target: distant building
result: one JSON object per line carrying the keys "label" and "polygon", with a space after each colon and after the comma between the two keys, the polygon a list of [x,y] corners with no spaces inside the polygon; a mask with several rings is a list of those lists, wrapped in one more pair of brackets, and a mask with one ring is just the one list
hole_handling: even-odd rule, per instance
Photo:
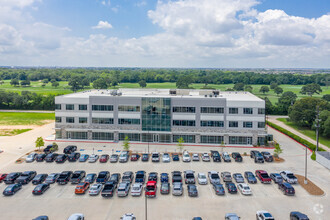
{"label": "distant building", "polygon": [[117,90],[92,90],[55,97],[56,107],[55,111],[56,121],[56,139],[63,139],[93,140],[102,141],[123,141],[127,135],[132,142],[173,143],[182,137],[185,143],[207,144],[248,145],[264,144],[265,138],[267,134],[265,128],[265,101],[248,92],[223,92],[216,90],[148,89],[121,89]]}

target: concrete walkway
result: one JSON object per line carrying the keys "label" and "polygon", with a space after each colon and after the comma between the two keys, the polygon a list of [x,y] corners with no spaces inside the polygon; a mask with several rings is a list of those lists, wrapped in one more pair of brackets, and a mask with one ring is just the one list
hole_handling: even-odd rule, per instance
{"label": "concrete walkway", "polygon": [[[310,142],[311,143],[316,145],[316,141],[307,136],[303,134],[291,127],[282,122],[277,120],[277,118],[287,118],[287,116],[268,116],[268,121],[269,121],[293,133]],[[320,143],[319,142],[319,147],[321,147],[327,151],[330,151],[329,146],[328,147]]]}

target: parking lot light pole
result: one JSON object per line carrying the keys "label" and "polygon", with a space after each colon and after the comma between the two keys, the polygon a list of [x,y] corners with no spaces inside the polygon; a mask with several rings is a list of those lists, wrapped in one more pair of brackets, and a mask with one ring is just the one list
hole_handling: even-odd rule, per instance
{"label": "parking lot light pole", "polygon": [[147,220],[147,197],[145,194],[145,220]]}
{"label": "parking lot light pole", "polygon": [[306,144],[305,147],[305,175],[304,184],[307,184],[308,183],[307,178],[307,150],[308,146]]}

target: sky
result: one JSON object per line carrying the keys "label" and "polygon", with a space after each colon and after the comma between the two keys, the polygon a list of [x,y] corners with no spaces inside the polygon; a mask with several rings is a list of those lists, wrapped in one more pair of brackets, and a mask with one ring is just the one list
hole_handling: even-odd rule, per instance
{"label": "sky", "polygon": [[183,68],[330,68],[330,0],[324,0],[137,0],[0,0],[0,66],[54,66],[77,67],[160,67]]}

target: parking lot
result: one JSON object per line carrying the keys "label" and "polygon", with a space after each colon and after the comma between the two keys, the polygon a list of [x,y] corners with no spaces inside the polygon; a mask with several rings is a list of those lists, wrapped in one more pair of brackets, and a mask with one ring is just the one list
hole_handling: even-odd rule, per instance
{"label": "parking lot", "polygon": [[[186,183],[184,186],[184,196],[162,195],[159,192],[160,181],[158,181],[157,197],[147,199],[147,207],[148,219],[191,219],[196,216],[200,216],[204,219],[224,219],[225,213],[233,212],[238,214],[243,219],[255,219],[255,213],[259,210],[267,210],[277,219],[289,219],[290,211],[300,211],[306,214],[312,219],[327,219],[329,212],[329,200],[328,195],[322,196],[311,196],[299,185],[294,185],[296,196],[284,196],[275,183],[267,184],[249,184],[252,190],[253,196],[245,196],[240,193],[234,194],[229,194],[226,188],[226,194],[222,196],[216,196],[211,185],[197,185],[199,196],[194,198],[188,196]],[[131,212],[139,219],[145,219],[145,213],[146,201],[144,196],[138,197],[131,196],[120,198],[116,196],[112,198],[104,198],[100,195],[96,196],[82,195],[74,195],[75,185],[68,184],[64,185],[52,184],[50,188],[44,195],[35,196],[31,194],[35,186],[29,183],[13,196],[9,197],[0,196],[0,212],[3,219],[31,219],[40,215],[47,215],[52,219],[65,219],[73,213],[83,213],[87,219],[119,219],[124,213]],[[200,172],[216,171],[221,172],[225,171],[242,173],[259,169],[265,170],[269,173],[287,170],[303,175],[304,159],[303,155],[304,151],[291,140],[281,135],[285,143],[290,143],[284,149],[283,157],[287,160],[282,163],[272,163],[256,164],[249,156],[244,156],[242,163],[234,162],[226,163],[222,161],[221,163],[197,161],[183,163],[180,157],[180,162],[158,163],[137,161],[124,163],[97,163],[66,162],[62,164],[41,162],[25,163],[19,164],[11,163],[3,168],[1,172],[25,171],[34,170],[38,173],[45,173],[49,174],[55,172],[84,170],[88,173],[97,173],[104,170],[113,173],[122,173],[126,171],[134,171],[143,170],[147,172],[170,173],[175,170],[183,171],[188,170],[194,170],[196,174]],[[97,144],[73,143],[80,149],[86,149],[82,153],[92,154],[94,148],[96,154],[111,154],[123,148],[118,144]],[[316,169],[309,177],[327,193],[329,180],[329,171],[314,162],[310,162],[310,169]],[[150,145],[150,153],[156,150],[162,153],[166,151],[177,151],[176,146],[170,146]],[[213,147],[184,147],[191,152],[203,153],[216,149]],[[249,153],[250,149],[238,148],[225,148],[224,151],[231,152]],[[132,145],[131,150],[143,152],[147,149],[147,145]],[[60,154],[64,147],[71,143],[60,143]],[[7,185],[0,183],[1,193]]]}

